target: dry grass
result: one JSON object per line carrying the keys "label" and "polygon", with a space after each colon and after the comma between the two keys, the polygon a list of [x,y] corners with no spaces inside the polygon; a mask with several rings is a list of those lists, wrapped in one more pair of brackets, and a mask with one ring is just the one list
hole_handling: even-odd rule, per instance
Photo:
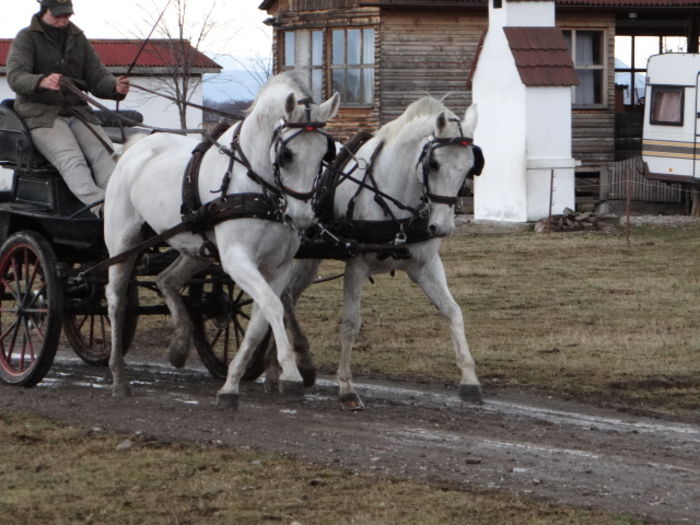
{"label": "dry grass", "polygon": [[[470,345],[484,384],[519,385],[603,402],[622,403],[638,408],[697,415],[700,408],[700,326],[696,302],[700,294],[700,224],[683,228],[635,227],[629,243],[623,235],[590,233],[540,235],[527,232],[477,233],[465,227],[444,243],[442,253],[453,295],[463,309]],[[408,376],[416,380],[457,381],[457,373],[445,322],[418,289],[403,276],[380,275],[366,287],[363,297],[363,331],[353,358],[355,377],[366,375]],[[311,338],[316,362],[327,374],[335,371],[338,349],[337,332],[341,309],[341,281],[312,285],[299,302],[302,321]],[[322,269],[325,275],[343,270],[339,263],[327,262]]]}
{"label": "dry grass", "polygon": [[67,524],[217,524],[254,525],[273,523],[313,525],[319,524],[406,525],[523,524],[633,524],[634,520],[599,512],[575,510],[522,500],[516,497],[492,493],[467,493],[446,485],[423,484],[333,468],[321,468],[251,450],[235,450],[210,446],[161,443],[135,438],[135,445],[127,450],[116,450],[124,436],[98,434],[17,415],[0,414],[0,486],[0,514],[7,525],[44,523]]}

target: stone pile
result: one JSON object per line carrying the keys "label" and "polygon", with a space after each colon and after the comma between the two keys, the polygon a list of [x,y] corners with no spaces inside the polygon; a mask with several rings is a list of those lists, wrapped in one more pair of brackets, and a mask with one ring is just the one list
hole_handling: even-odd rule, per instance
{"label": "stone pile", "polygon": [[601,217],[590,211],[584,212],[576,212],[568,208],[561,214],[551,216],[551,231],[548,225],[550,218],[545,218],[537,222],[534,227],[534,231],[538,233],[545,233],[549,231],[556,232],[564,232],[590,230],[605,231],[607,232],[617,230],[616,225],[619,224],[619,218],[615,217]]}

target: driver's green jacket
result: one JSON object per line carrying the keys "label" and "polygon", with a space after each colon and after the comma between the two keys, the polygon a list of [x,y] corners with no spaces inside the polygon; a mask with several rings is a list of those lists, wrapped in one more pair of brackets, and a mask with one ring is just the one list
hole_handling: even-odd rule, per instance
{"label": "driver's green jacket", "polygon": [[91,123],[98,124],[97,119],[87,104],[79,97],[63,88],[59,91],[48,90],[39,88],[39,83],[43,77],[53,73],[61,73],[82,90],[90,93],[99,98],[121,100],[123,96],[116,93],[116,78],[104,65],[81,29],[71,23],[66,27],[66,34],[63,47],[56,43],[49,35],[40,21],[38,15],[34,15],[29,27],[22,29],[13,41],[7,59],[7,75],[9,86],[16,94],[14,109],[24,119],[30,129],[41,127],[52,127],[57,115],[70,116],[73,108]]}

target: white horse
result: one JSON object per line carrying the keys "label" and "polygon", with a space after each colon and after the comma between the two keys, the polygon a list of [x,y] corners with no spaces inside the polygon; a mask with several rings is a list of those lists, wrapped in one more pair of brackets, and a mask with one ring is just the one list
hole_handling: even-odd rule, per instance
{"label": "white horse", "polygon": [[[292,396],[303,395],[302,381],[283,325],[283,307],[279,298],[289,279],[292,259],[300,244],[298,230],[306,228],[314,218],[310,198],[329,139],[319,128],[338,111],[338,94],[319,105],[312,103],[308,86],[299,73],[285,73],[271,78],[262,89],[244,120],[226,132],[202,158],[198,187],[199,198],[206,204],[217,196],[255,194],[277,204],[272,211],[284,220],[247,217],[222,221],[205,231],[206,239],[216,246],[223,269],[255,302],[248,330],[236,357],[229,367],[227,380],[217,395],[219,405],[237,409],[239,380],[251,346],[268,324],[272,327],[281,370],[280,392]],[[167,134],[155,134],[142,139],[126,149],[111,178],[106,193],[105,220],[105,242],[111,257],[123,253],[141,243],[145,224],[159,234],[181,223],[182,183],[186,166],[198,141],[183,136]],[[156,277],[157,284],[172,315],[174,334],[169,346],[170,361],[177,366],[183,365],[192,343],[193,326],[179,292],[192,276],[211,264],[203,251],[204,235],[182,232],[166,241],[180,253],[175,262]],[[132,256],[109,267],[109,281],[106,291],[112,334],[112,352],[110,358],[114,395],[130,395],[122,351],[122,322],[125,313],[128,282],[137,255]]]}
{"label": "white horse", "polygon": [[[463,119],[458,118],[440,102],[431,97],[425,97],[410,105],[400,117],[380,128],[374,137],[363,145],[342,170],[351,176],[341,177],[334,194],[331,232],[343,232],[346,224],[353,224],[345,237],[352,238],[353,232],[360,241],[390,244],[394,249],[358,255],[347,259],[344,277],[344,311],[340,333],[341,353],[337,375],[339,383],[339,401],[344,408],[356,410],[365,408],[353,386],[350,363],[352,349],[361,328],[361,292],[365,282],[374,274],[403,270],[417,284],[448,321],[457,364],[461,373],[459,396],[464,401],[481,402],[481,389],[465,334],[462,312],[449,290],[439,251],[442,239],[454,230],[454,208],[458,193],[476,159],[471,138],[477,121],[476,106],[468,108]],[[295,339],[295,350],[309,363],[308,341],[294,317],[293,306],[301,293],[317,277],[320,260],[295,260],[293,274],[285,299],[289,324]],[[274,378],[279,371],[274,363],[268,362],[266,375]]]}

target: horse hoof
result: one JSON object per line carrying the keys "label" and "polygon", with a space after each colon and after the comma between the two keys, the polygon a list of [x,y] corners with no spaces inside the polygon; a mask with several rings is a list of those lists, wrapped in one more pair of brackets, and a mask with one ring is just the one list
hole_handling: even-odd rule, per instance
{"label": "horse hoof", "polygon": [[279,380],[279,392],[282,397],[287,401],[292,402],[299,402],[304,400],[304,386],[303,382],[299,382],[291,381]]}
{"label": "horse hoof", "polygon": [[126,384],[114,385],[112,389],[112,396],[116,398],[125,398],[131,396],[131,389],[129,383]]}
{"label": "horse hoof", "polygon": [[239,395],[236,393],[221,393],[221,392],[217,394],[217,407],[224,410],[237,411],[239,407]]}
{"label": "horse hoof", "polygon": [[264,390],[266,394],[276,394],[279,390],[279,381],[271,378],[266,375],[264,383]]}
{"label": "horse hoof", "polygon": [[339,396],[338,400],[340,405],[344,410],[357,411],[365,410],[365,405],[357,393],[351,392]]}
{"label": "horse hoof", "polygon": [[477,384],[474,385],[470,384],[460,384],[458,391],[460,399],[464,402],[467,402],[475,404],[483,404],[482,394],[482,390],[481,385]]}
{"label": "horse hoof", "polygon": [[300,366],[299,371],[302,377],[303,381],[303,387],[309,388],[315,385],[316,377],[316,371],[313,365],[307,366]]}
{"label": "horse hoof", "polygon": [[172,366],[179,369],[184,367],[188,356],[188,352],[177,348],[170,348],[168,352],[169,363],[170,362]]}

